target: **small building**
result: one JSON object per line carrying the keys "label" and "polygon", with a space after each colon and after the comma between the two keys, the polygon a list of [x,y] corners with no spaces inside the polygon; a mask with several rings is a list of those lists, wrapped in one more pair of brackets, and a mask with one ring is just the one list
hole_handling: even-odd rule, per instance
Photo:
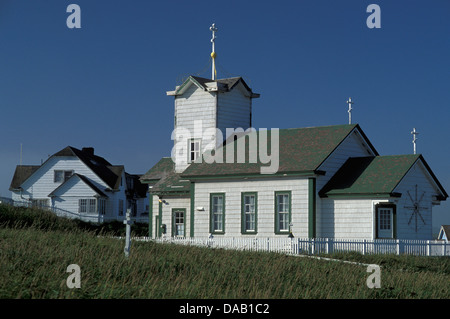
{"label": "small building", "polygon": [[[292,234],[297,237],[316,238],[376,239],[380,238],[411,239],[432,239],[432,208],[447,198],[447,194],[422,155],[416,154],[381,156],[358,124],[352,124],[286,129],[252,130],[252,100],[258,97],[241,77],[213,80],[191,76],[167,95],[175,97],[174,123],[172,156],[161,158],[140,180],[149,185],[150,199],[150,236],[205,237],[210,235],[226,237],[278,237]],[[276,166],[274,171],[264,173],[271,165]],[[264,135],[268,139],[266,144],[259,143]],[[273,148],[277,146],[278,156],[274,157]]]}
{"label": "small building", "polygon": [[93,222],[100,222],[124,219],[127,208],[131,209],[132,216],[138,221],[148,222],[148,199],[147,194],[148,186],[139,182],[140,175],[133,175],[126,172],[123,165],[113,165],[103,158],[93,153],[95,148],[87,147],[80,150],[74,147],[68,146],[49,157],[42,165],[17,165],[10,187],[15,205],[30,205],[50,209],[61,215]]}

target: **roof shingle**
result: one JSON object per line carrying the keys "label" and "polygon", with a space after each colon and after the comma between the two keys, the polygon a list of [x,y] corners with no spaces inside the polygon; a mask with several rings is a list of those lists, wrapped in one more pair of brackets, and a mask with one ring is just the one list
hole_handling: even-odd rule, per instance
{"label": "roof shingle", "polygon": [[394,192],[396,187],[409,170],[419,158],[421,155],[397,155],[393,156],[359,157],[349,158],[318,194],[323,197],[341,195],[357,195],[376,194],[380,195],[397,196]]}
{"label": "roof shingle", "polygon": [[[288,129],[279,129],[278,154],[279,162],[277,174],[298,173],[317,173],[318,168],[349,134],[356,128],[364,135],[357,124],[353,125],[340,125],[304,128]],[[262,166],[271,166],[271,163],[261,163],[259,154],[254,154],[260,149],[249,150],[249,140],[255,136],[259,141],[261,131],[255,131],[239,137],[235,141],[231,141],[232,146],[235,150],[235,158],[234,163],[226,163],[226,151],[228,146],[222,147],[223,153],[224,163],[212,162],[204,159],[202,163],[192,163],[181,175],[185,177],[228,176],[231,175],[247,175],[260,174]],[[242,139],[246,139],[245,146],[245,163],[238,163],[236,159],[237,150],[237,146]],[[267,130],[267,154],[271,154],[272,149],[271,140],[272,131]],[[252,155],[257,158],[258,162],[251,162],[248,157]],[[374,153],[377,154],[376,150],[372,147],[367,139],[367,141]]]}

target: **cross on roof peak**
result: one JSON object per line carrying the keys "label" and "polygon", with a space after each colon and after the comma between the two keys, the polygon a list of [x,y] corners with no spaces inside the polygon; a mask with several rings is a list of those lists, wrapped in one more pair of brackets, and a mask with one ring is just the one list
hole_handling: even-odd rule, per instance
{"label": "cross on roof peak", "polygon": [[351,97],[349,97],[349,99],[345,102],[348,104],[349,108],[348,107],[349,119],[349,124],[351,124],[351,111],[353,110],[352,105],[353,104],[355,103],[353,102]]}
{"label": "cross on roof peak", "polygon": [[412,142],[414,146],[414,154],[416,154],[416,142],[418,138],[417,137],[418,133],[419,134],[416,130],[416,128],[413,128],[413,131],[411,133],[413,136],[413,140]]}
{"label": "cross on roof peak", "polygon": [[215,34],[218,30],[218,29],[215,25],[215,23],[214,23],[209,27],[210,31],[212,31],[212,39],[211,37],[212,49],[211,55],[212,61],[212,80],[215,80],[216,78],[215,58],[216,57],[215,48],[215,44],[216,34]]}

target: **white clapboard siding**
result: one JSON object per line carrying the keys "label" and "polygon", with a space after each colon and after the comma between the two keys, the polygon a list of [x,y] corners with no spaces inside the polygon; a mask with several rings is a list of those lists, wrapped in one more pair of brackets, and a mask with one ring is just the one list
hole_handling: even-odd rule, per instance
{"label": "white clapboard siding", "polygon": [[317,189],[320,190],[342,166],[350,157],[360,157],[371,156],[375,155],[371,152],[366,143],[356,129],[332,152],[332,153],[322,164],[318,169],[326,172],[325,176],[320,176],[317,180]]}
{"label": "white clapboard siding", "polygon": [[[318,169],[325,171],[326,175],[317,177],[316,191],[319,192],[344,163],[351,157],[357,157],[372,156],[374,155],[366,143],[361,136],[359,132],[355,129],[332,153]],[[334,213],[334,208],[332,202],[322,199],[317,195],[316,212],[316,224],[318,236],[325,237],[330,237],[327,234],[334,232],[333,222],[331,217]],[[364,230],[364,236],[360,238],[371,238],[371,233],[368,235]],[[341,208],[341,213],[344,214],[344,208]],[[353,233],[349,238],[355,238]]]}
{"label": "white clapboard siding", "polygon": [[49,194],[55,190],[61,183],[54,183],[54,170],[71,170],[75,173],[83,175],[90,179],[93,184],[101,190],[103,190],[108,186],[94,173],[80,160],[74,157],[52,157],[46,162],[27,180],[22,185],[23,190],[22,195],[26,198],[42,199],[47,198]]}
{"label": "white clapboard siding", "polygon": [[[175,129],[178,135],[182,130],[183,139],[177,143],[186,143],[184,147],[188,147],[188,140],[191,138],[201,139],[201,150],[202,154],[207,149],[215,148],[216,142],[214,135],[216,127],[216,92],[207,92],[193,84],[182,95],[175,98]],[[176,158],[176,167],[177,171],[182,171],[188,166],[187,159],[188,155],[181,152],[180,156],[186,157],[181,159]]]}
{"label": "white clapboard siding", "polygon": [[217,126],[222,132],[224,138],[227,138],[226,133],[226,128],[242,128],[245,130],[251,126],[251,97],[245,97],[242,91],[242,85],[240,82],[233,90],[219,94],[218,99]]}
{"label": "white clapboard siding", "polygon": [[292,206],[291,210],[293,227],[293,233],[298,236],[307,236],[308,228],[308,179],[297,179],[286,178],[282,179],[246,180],[231,181],[195,182],[195,207],[204,207],[204,211],[196,211],[194,216],[195,220],[195,236],[207,236],[210,231],[210,193],[225,193],[225,234],[220,236],[229,236],[233,237],[240,236],[249,236],[241,234],[241,196],[242,192],[257,192],[257,232],[256,237],[260,237],[275,236],[275,191],[291,191],[291,200]]}
{"label": "white clapboard siding", "polygon": [[[403,194],[397,204],[397,234],[400,239],[432,239],[432,197],[439,194],[434,182],[419,159],[409,171],[396,188],[395,192]],[[419,216],[418,219],[418,232],[415,231],[415,223],[414,216],[409,225],[408,224],[412,213],[411,209],[405,208],[405,206],[414,206],[408,194],[409,193],[414,201],[415,199],[415,185],[417,185],[417,193],[418,200],[424,195],[419,205],[425,209],[419,208],[420,215],[425,219],[425,225],[422,222]]]}
{"label": "white clapboard siding", "polygon": [[325,198],[321,199],[322,205],[322,209],[320,217],[321,222],[317,232],[318,237],[327,238],[365,239],[373,239],[373,201],[370,199],[335,199]]}
{"label": "white clapboard siding", "polygon": [[[202,121],[203,130],[216,127],[216,93],[204,91],[195,85],[191,85],[183,95],[175,97],[175,112],[176,120],[175,127],[182,127],[188,129],[194,135],[194,121]],[[200,138],[202,136],[191,136]]]}
{"label": "white clapboard siding", "polygon": [[[109,198],[106,203],[106,212],[109,217],[116,217],[118,213],[118,202],[119,198],[124,200],[126,206],[126,197],[124,192],[125,186],[122,185],[119,192],[107,192],[104,190],[108,187],[105,182],[98,177],[95,173],[80,160],[75,157],[51,157],[28,179],[22,185],[23,189],[22,193],[13,193],[17,201],[21,201],[29,199],[48,199],[50,205],[53,205],[53,207],[74,212],[78,212],[78,199],[83,198],[88,198],[94,196],[94,191],[89,187],[78,179],[72,179],[78,181],[76,185],[65,185],[59,192],[64,192],[63,199],[52,200],[47,196],[62,184],[54,182],[54,170],[70,170],[78,174],[83,175],[89,179],[94,185],[106,194]],[[75,187],[69,190],[70,186]]]}

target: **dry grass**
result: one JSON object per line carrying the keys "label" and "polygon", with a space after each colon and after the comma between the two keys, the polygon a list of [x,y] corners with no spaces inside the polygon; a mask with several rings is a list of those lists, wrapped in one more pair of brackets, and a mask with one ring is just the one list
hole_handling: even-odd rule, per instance
{"label": "dry grass", "polygon": [[[148,242],[133,242],[129,259],[123,256],[124,241],[112,238],[98,237],[96,232],[72,228],[63,220],[64,227],[55,222],[49,227],[31,223],[23,224],[10,220],[8,227],[4,221],[0,225],[0,298],[191,298],[287,298],[450,298],[448,285],[450,281],[449,258],[437,258],[394,256],[364,256],[353,254],[332,257],[352,259],[362,262],[382,265],[380,289],[369,289],[366,284],[368,274],[364,266],[308,258],[290,257],[273,253],[257,253],[181,246]],[[81,289],[69,289],[65,283],[70,274],[65,271],[69,264],[78,264],[81,269]]]}

